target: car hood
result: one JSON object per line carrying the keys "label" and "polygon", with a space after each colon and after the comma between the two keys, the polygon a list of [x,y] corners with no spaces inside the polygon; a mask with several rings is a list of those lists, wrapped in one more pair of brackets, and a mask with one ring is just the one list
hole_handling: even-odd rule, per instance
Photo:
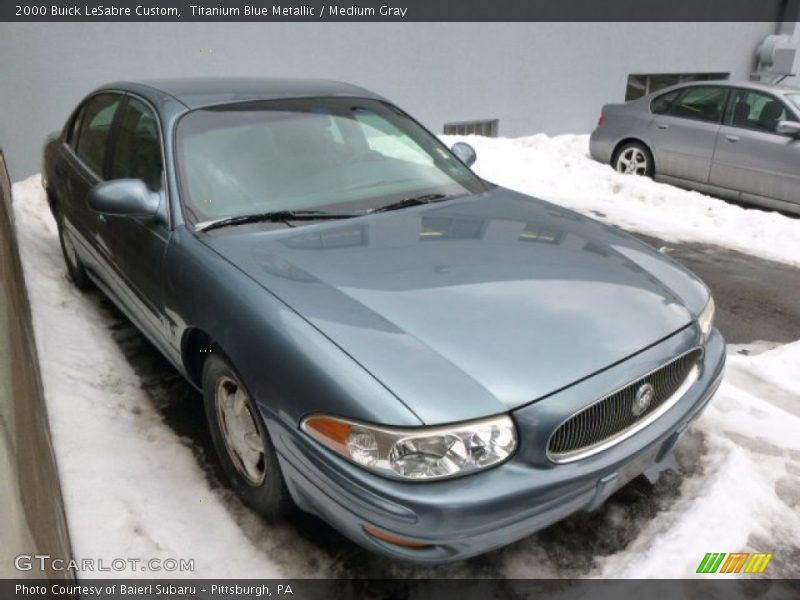
{"label": "car hood", "polygon": [[345,220],[287,228],[281,224],[262,224],[233,227],[200,234],[207,244],[310,322],[385,385],[426,424],[453,422],[508,411],[547,395],[618,362],[687,326],[702,309],[708,292],[696,277],[659,253],[622,232],[557,206],[497,187],[486,194]]}

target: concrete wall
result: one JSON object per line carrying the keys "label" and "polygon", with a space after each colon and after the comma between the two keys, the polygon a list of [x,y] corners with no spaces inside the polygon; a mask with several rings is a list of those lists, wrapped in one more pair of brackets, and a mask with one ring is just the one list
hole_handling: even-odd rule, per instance
{"label": "concrete wall", "polygon": [[197,75],[265,75],[332,78],[353,82],[382,93],[439,133],[444,122],[499,117],[501,136],[515,136],[541,132],[552,134],[590,132],[604,103],[623,100],[628,73],[730,72],[733,79],[746,78],[754,67],[754,50],[765,36],[775,31],[775,23],[474,23],[364,24],[344,23],[222,24],[168,23],[146,24],[56,24],[2,23],[0,27],[0,143],[5,150],[14,180],[39,171],[41,145],[46,134],[62,125],[70,109],[92,88],[110,80]]}
{"label": "concrete wall", "polygon": [[0,579],[27,578],[74,579],[74,572],[67,570],[55,571],[49,561],[44,569],[34,560],[30,570],[20,571],[15,568],[15,557],[21,554],[29,555],[44,554],[68,562],[72,557],[58,474],[51,441],[49,424],[42,388],[29,304],[13,224],[11,192],[2,151],[0,153],[0,507]]}

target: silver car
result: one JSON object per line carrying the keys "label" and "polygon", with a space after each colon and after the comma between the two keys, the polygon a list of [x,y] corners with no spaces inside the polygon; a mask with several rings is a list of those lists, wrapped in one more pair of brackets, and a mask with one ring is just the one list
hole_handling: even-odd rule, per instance
{"label": "silver car", "polygon": [[800,90],[749,82],[698,82],[670,87],[627,103],[604,105],[596,130],[591,134],[590,153],[596,160],[610,164],[619,172],[650,176],[658,180],[724,197],[800,214]]}

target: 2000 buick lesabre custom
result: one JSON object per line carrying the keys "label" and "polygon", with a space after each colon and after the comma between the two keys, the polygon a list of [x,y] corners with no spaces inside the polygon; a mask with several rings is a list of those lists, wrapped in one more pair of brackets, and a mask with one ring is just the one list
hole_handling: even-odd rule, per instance
{"label": "2000 buick lesabre custom", "polygon": [[579,510],[594,508],[632,478],[659,467],[689,423],[700,413],[721,382],[725,343],[713,324],[714,304],[705,285],[684,268],[628,235],[563,208],[484,182],[468,169],[476,155],[466,143],[448,149],[410,117],[378,95],[350,85],[322,81],[211,79],[111,84],[90,93],[46,147],[44,182],[57,224],[70,278],[81,289],[93,282],[113,300],[202,394],[212,435],[229,482],[249,505],[268,517],[278,517],[294,505],[321,517],[358,543],[393,557],[432,562],[460,559],[507,544]]}

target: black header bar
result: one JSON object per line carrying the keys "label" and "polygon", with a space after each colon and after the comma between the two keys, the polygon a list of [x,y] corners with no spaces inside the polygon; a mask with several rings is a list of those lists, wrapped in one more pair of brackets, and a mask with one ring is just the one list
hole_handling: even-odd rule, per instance
{"label": "black header bar", "polygon": [[236,22],[473,22],[571,22],[582,21],[605,22],[655,22],[659,21],[690,22],[757,21],[764,22],[797,21],[799,0],[381,0],[344,0],[340,3],[318,0],[307,1],[299,0],[132,0],[4,0],[0,5],[0,21],[21,22],[104,22],[213,21]]}

